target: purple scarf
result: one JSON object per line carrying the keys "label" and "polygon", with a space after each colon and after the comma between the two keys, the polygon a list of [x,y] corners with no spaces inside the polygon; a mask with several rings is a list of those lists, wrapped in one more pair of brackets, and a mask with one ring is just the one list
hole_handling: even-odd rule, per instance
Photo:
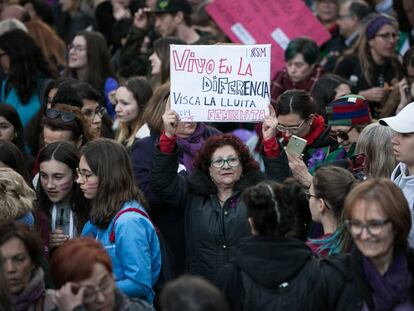
{"label": "purple scarf", "polygon": [[375,305],[375,311],[390,310],[394,309],[397,305],[404,304],[408,299],[408,292],[412,279],[410,272],[407,266],[407,261],[403,252],[396,254],[387,272],[383,275],[381,275],[371,261],[367,258],[363,256],[363,268],[368,282],[373,291],[373,298]]}
{"label": "purple scarf", "polygon": [[204,141],[203,135],[206,129],[205,123],[198,123],[197,127],[194,133],[190,137],[186,138],[181,138],[177,137],[177,143],[181,149],[182,149],[183,153],[180,157],[180,161],[185,167],[188,173],[192,172],[193,167],[192,162],[194,157],[203,144],[205,140]]}
{"label": "purple scarf", "polygon": [[24,311],[28,309],[32,305],[41,297],[45,294],[44,274],[42,268],[39,267],[34,273],[32,278],[29,283],[23,291],[17,296],[13,297],[13,302],[16,311]]}

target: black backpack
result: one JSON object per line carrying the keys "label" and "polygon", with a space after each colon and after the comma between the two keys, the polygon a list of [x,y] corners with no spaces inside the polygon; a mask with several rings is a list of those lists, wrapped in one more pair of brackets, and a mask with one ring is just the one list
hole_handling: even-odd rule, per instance
{"label": "black backpack", "polygon": [[138,208],[131,207],[122,210],[115,216],[114,223],[112,230],[110,234],[110,240],[113,244],[115,241],[115,231],[114,231],[116,220],[123,214],[127,212],[134,212],[138,213],[150,221],[156,232],[159,242],[160,246],[161,260],[161,268],[159,277],[156,283],[153,288],[157,296],[160,292],[163,286],[169,281],[175,278],[174,265],[174,260],[172,254],[161,233],[157,227],[153,223],[147,214],[143,211]]}

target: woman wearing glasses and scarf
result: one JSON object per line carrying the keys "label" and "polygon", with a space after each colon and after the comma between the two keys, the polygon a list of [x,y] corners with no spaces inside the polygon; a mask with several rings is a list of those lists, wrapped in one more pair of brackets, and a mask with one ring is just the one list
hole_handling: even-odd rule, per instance
{"label": "woman wearing glasses and scarf", "polygon": [[[250,228],[247,219],[247,210],[245,205],[240,199],[241,192],[247,187],[253,185],[266,178],[260,171],[257,163],[253,160],[247,147],[240,139],[231,135],[217,135],[209,137],[203,144],[193,161],[193,172],[187,177],[177,173],[179,162],[179,153],[176,134],[183,125],[179,123],[179,118],[176,112],[171,110],[168,102],[163,118],[164,130],[160,137],[159,146],[155,147],[152,163],[150,180],[153,192],[157,194],[159,200],[175,211],[184,215],[185,223],[185,234],[187,269],[191,274],[201,275],[209,280],[213,280],[220,268],[228,262],[235,246],[241,238],[250,235]],[[270,104],[271,114],[265,118],[262,128],[264,145],[263,149],[265,166],[268,178],[281,181],[288,176],[288,167],[279,166],[279,160],[274,158],[279,146],[275,138],[277,121],[273,108]]]}
{"label": "woman wearing glasses and scarf", "polygon": [[356,310],[414,310],[414,250],[408,247],[408,236],[412,222],[407,202],[401,190],[390,180],[382,178],[380,179],[371,179],[356,186],[349,194],[345,203],[344,218],[356,248],[348,255],[342,256],[337,259],[331,257],[331,264],[343,271],[347,271],[349,285],[346,291],[353,294],[354,299],[348,303],[349,307]]}
{"label": "woman wearing glasses and scarf", "polygon": [[337,149],[327,148],[317,148],[307,159],[306,154],[302,159],[289,155],[289,165],[295,178],[308,188],[312,181],[311,173],[319,166],[330,163],[341,166],[347,167],[347,159],[354,155],[355,147],[360,133],[365,126],[372,122],[368,102],[364,97],[356,95],[346,95],[335,100],[328,105],[326,110],[327,112],[328,124],[327,133],[332,140],[336,140],[339,146]]}
{"label": "woman wearing glasses and scarf", "polygon": [[383,100],[387,90],[395,82],[400,79],[401,71],[395,50],[399,38],[398,23],[393,17],[385,14],[373,14],[368,16],[366,21],[360,32],[358,40],[350,50],[337,62],[334,73],[343,77],[348,80],[351,85],[352,92],[363,96],[370,102],[371,113],[375,119],[378,116],[380,105]]}

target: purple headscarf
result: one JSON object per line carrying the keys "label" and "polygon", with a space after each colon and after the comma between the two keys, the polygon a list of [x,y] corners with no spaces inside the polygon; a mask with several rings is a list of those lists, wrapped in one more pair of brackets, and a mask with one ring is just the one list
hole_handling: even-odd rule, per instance
{"label": "purple headscarf", "polygon": [[394,25],[394,21],[391,19],[383,15],[379,15],[379,16],[375,18],[369,22],[366,28],[366,34],[367,40],[374,38],[378,31],[385,25]]}

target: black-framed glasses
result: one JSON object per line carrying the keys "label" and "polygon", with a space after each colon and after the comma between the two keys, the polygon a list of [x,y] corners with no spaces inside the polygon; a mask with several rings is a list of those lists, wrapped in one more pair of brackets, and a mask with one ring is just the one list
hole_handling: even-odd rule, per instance
{"label": "black-framed glasses", "polygon": [[211,161],[211,165],[216,168],[222,168],[226,162],[229,167],[235,167],[239,165],[240,163],[239,158],[237,157],[230,157],[232,158],[224,159],[220,158],[220,159],[213,160]]}
{"label": "black-framed glasses", "polygon": [[336,20],[342,20],[344,19],[353,17],[353,16],[352,14],[348,14],[342,15],[338,14],[336,18]]}
{"label": "black-framed glasses", "polygon": [[387,33],[379,33],[375,35],[375,37],[379,37],[383,39],[384,40],[388,41],[392,39],[394,40],[398,40],[399,38],[399,34],[394,32],[391,32]]}
{"label": "black-framed glasses", "polygon": [[330,136],[335,139],[339,138],[344,141],[350,140],[349,139],[349,133],[355,128],[351,126],[347,131],[332,131],[330,132]]}
{"label": "black-framed glasses", "polygon": [[76,52],[82,52],[86,50],[86,46],[82,46],[73,44],[72,43],[68,45],[68,51],[72,50],[72,49]]}
{"label": "black-framed glasses", "polygon": [[313,194],[311,194],[309,190],[305,190],[305,197],[307,201],[308,199],[308,202],[311,198],[312,197],[316,198],[316,199],[319,197]]}
{"label": "black-framed glasses", "polygon": [[77,118],[76,117],[75,113],[71,112],[62,111],[57,109],[51,108],[50,108],[46,110],[46,116],[49,118],[54,119],[60,117],[60,118],[63,122],[68,123],[73,121]]}
{"label": "black-framed glasses", "polygon": [[103,295],[107,295],[110,294],[114,287],[114,283],[112,279],[108,277],[105,277],[105,278],[99,286],[98,288],[95,288],[91,286],[87,285],[83,286],[85,288],[83,297],[83,301],[86,305],[87,304],[93,303],[96,299],[99,292],[103,294]]}
{"label": "black-framed glasses", "polygon": [[289,131],[291,133],[297,133],[303,125],[307,120],[308,119],[304,119],[299,125],[293,126],[286,126],[279,124],[276,127],[277,130],[281,132],[284,132]]}
{"label": "black-framed glasses", "polygon": [[344,222],[348,229],[350,233],[354,236],[361,235],[364,229],[366,229],[369,234],[373,236],[376,236],[380,234],[386,224],[391,223],[391,220],[387,219],[383,220],[377,219],[373,220],[370,220],[365,224],[361,222],[354,220],[345,220],[345,222]]}
{"label": "black-framed glasses", "polygon": [[97,114],[100,118],[101,117],[106,113],[106,109],[104,107],[100,106],[95,109],[96,110],[90,109],[86,109],[82,110],[82,114],[87,118],[91,120],[93,120]]}

